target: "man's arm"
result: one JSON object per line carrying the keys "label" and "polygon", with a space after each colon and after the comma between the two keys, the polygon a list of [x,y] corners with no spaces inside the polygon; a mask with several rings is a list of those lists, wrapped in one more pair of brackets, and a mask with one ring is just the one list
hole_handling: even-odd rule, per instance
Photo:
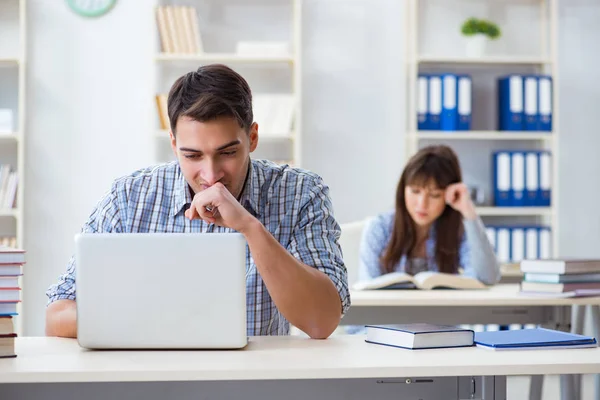
{"label": "man's arm", "polygon": [[47,336],[55,336],[73,338],[77,338],[77,326],[76,303],[74,300],[58,300],[47,306],[46,313],[46,323],[45,332]]}

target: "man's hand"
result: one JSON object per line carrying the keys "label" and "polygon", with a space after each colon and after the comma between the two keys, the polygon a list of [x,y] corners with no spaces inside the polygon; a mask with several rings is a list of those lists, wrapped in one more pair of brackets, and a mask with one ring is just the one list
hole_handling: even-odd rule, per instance
{"label": "man's hand", "polygon": [[243,234],[251,224],[256,220],[237,200],[228,190],[224,185],[218,182],[212,186],[200,192],[195,195],[189,209],[185,211],[185,216],[190,219],[201,219],[207,222],[233,229]]}

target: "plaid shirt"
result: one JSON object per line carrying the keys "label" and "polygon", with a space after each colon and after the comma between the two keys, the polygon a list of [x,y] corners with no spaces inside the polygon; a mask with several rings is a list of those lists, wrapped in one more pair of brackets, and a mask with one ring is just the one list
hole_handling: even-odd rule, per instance
{"label": "plaid shirt", "polygon": [[[342,304],[342,313],[346,312],[350,304],[347,275],[339,244],[340,228],[334,217],[328,188],[319,176],[304,170],[279,165],[263,160],[252,160],[240,201],[296,259],[325,273],[333,282],[339,294]],[[142,232],[232,232],[234,230],[197,220],[190,221],[184,215],[192,200],[191,193],[177,162],[169,163],[137,171],[130,175],[116,180],[111,189],[99,202],[82,229],[83,232]],[[246,258],[247,280],[247,332],[249,336],[266,335],[284,335],[289,333],[289,323],[278,311],[266,288],[248,249]],[[72,257],[64,274],[47,290],[48,304],[60,299],[76,300],[75,261]]]}

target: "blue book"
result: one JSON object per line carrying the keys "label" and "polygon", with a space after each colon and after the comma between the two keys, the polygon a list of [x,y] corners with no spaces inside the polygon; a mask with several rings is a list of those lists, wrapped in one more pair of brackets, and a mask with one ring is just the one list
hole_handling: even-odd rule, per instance
{"label": "blue book", "polygon": [[458,85],[457,94],[458,98],[457,102],[458,118],[458,124],[457,129],[462,131],[471,130],[472,114],[472,79],[470,75],[461,74],[463,75],[458,75]]}
{"label": "blue book", "polygon": [[543,206],[547,207],[551,205],[552,183],[552,154],[548,151],[538,151],[538,160],[539,162],[538,166],[539,180],[537,202],[536,206]]}
{"label": "blue book", "polygon": [[523,77],[523,96],[524,118],[524,130],[529,131],[537,131],[539,128],[539,102],[538,79],[537,75],[527,75]]}
{"label": "blue book", "polygon": [[498,91],[498,120],[499,130],[508,131],[522,131],[524,126],[523,123],[523,80],[521,75],[511,75],[506,77],[498,79],[497,83]]}
{"label": "blue book", "polygon": [[494,206],[503,207],[512,205],[511,194],[511,154],[507,151],[500,151],[493,154],[493,163],[492,168],[493,172],[494,192]]}
{"label": "blue book", "polygon": [[428,109],[428,82],[429,80],[427,75],[423,74],[419,74],[417,81],[417,126],[418,130],[429,130]]}
{"label": "blue book", "polygon": [[520,207],[525,205],[525,153],[520,151],[511,151],[511,176],[510,199],[510,206]]}
{"label": "blue book", "polygon": [[539,189],[539,160],[538,153],[533,151],[527,151],[525,154],[525,193],[524,206],[535,206],[541,201],[538,199]]}
{"label": "blue book", "polygon": [[441,130],[446,131],[456,131],[458,127],[458,116],[457,103],[458,99],[457,92],[457,76],[453,74],[442,74],[442,113],[440,123]]}
{"label": "blue book", "polygon": [[427,117],[427,124],[428,130],[441,130],[442,99],[442,77],[439,75],[430,75],[428,81]]}
{"label": "blue book", "polygon": [[597,343],[595,338],[553,330],[542,328],[529,329],[485,332],[476,332],[474,342],[479,347],[495,350],[540,349],[559,348],[578,348],[597,347]]}
{"label": "blue book", "polygon": [[552,131],[552,114],[553,98],[552,77],[543,75],[538,77],[538,87],[539,109],[538,130],[543,131]]}
{"label": "blue book", "polygon": [[474,331],[451,326],[422,323],[416,323],[414,324],[378,325],[366,325],[367,343],[376,344],[409,349],[425,349],[474,346]]}

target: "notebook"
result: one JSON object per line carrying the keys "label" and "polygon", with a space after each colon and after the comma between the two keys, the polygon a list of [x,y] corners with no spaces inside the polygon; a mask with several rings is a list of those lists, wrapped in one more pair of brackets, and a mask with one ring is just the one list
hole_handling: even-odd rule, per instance
{"label": "notebook", "polygon": [[453,326],[440,325],[421,323],[413,324],[379,325],[366,325],[366,342],[369,343],[409,349],[426,349],[456,347],[465,347],[474,345],[474,331]]}
{"label": "notebook", "polygon": [[502,331],[480,332],[475,333],[475,342],[476,346],[493,350],[520,350],[559,348],[581,348],[596,347],[597,343],[595,338],[581,335],[542,328],[537,328],[533,329],[512,330]]}

